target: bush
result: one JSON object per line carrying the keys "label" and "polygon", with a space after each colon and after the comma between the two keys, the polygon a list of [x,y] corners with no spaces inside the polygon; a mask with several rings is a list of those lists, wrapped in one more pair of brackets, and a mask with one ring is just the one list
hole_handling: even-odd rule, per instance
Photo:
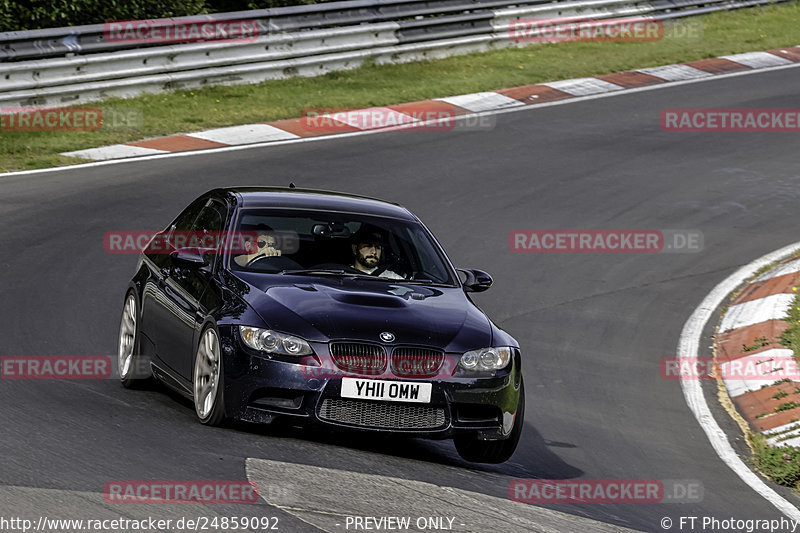
{"label": "bush", "polygon": [[205,0],[0,0],[0,31],[12,31],[94,24],[115,20],[150,19],[201,14],[205,12]]}
{"label": "bush", "polygon": [[757,466],[763,473],[779,484],[795,488],[800,480],[800,448],[788,446],[774,447],[769,446],[760,450],[760,453],[756,457]]}
{"label": "bush", "polygon": [[218,13],[320,3],[314,0],[0,0],[0,32],[96,24],[114,20],[134,20],[189,16],[207,13]]}
{"label": "bush", "polygon": [[[207,0],[206,4],[209,12],[228,12],[269,8],[320,3],[313,0]],[[332,1],[330,0],[321,0],[324,1]]]}

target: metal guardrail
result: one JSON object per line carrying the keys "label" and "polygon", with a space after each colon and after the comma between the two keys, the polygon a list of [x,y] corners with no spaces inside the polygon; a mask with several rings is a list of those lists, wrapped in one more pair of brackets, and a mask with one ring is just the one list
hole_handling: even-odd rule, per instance
{"label": "metal guardrail", "polygon": [[779,2],[784,0],[577,0],[549,2],[545,0],[354,0],[342,2],[164,20],[165,24],[177,21],[232,21],[245,19],[258,22],[259,36],[252,40],[145,46],[103,40],[103,25],[4,33],[0,34],[0,105],[17,107],[74,104],[115,96],[127,97],[146,92],[197,88],[211,85],[253,83],[292,76],[313,76],[359,66],[369,59],[380,64],[441,57],[499,47],[518,46],[509,35],[509,23],[519,18],[547,18],[596,19],[636,16],[667,20],[725,10]]}

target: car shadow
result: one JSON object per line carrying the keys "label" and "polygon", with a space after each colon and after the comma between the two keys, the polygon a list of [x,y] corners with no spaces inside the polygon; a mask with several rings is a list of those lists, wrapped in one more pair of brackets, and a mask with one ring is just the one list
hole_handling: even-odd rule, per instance
{"label": "car shadow", "polygon": [[[544,439],[540,433],[530,422],[526,422],[516,452],[507,462],[499,464],[472,463],[461,459],[450,439],[435,440],[406,437],[395,433],[384,434],[348,429],[337,430],[313,425],[303,426],[291,419],[278,417],[271,425],[240,421],[230,421],[227,425],[228,430],[275,439],[295,439],[322,445],[335,446],[394,457],[518,478],[555,479],[573,479],[583,475],[583,471],[565,462],[552,450],[576,448],[575,444]],[[194,417],[194,404],[183,396],[160,384],[155,384],[152,389],[163,392],[173,400],[191,410],[190,415]]]}
{"label": "car shadow", "polygon": [[325,445],[337,446],[394,457],[428,462],[453,467],[514,477],[549,479],[570,479],[580,477],[584,472],[564,462],[551,448],[556,447],[575,448],[572,444],[546,441],[533,426],[526,422],[518,448],[509,461],[499,464],[472,463],[461,459],[450,439],[434,440],[399,436],[395,434],[385,435],[362,431],[341,430],[293,425],[289,422],[277,421],[270,425],[241,422],[232,422],[231,429],[251,434],[280,439],[297,439]]}

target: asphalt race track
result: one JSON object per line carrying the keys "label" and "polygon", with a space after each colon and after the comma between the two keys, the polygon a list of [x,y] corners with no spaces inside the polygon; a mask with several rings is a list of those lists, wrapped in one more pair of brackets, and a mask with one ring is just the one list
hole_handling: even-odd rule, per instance
{"label": "asphalt race track", "polygon": [[[0,273],[2,284],[0,355],[115,355],[124,288],[135,267],[135,255],[106,254],[102,238],[107,231],[161,229],[191,200],[212,187],[235,185],[288,185],[351,192],[399,202],[417,214],[439,239],[456,265],[485,269],[495,277],[494,287],[474,300],[522,343],[527,396],[526,425],[519,449],[509,462],[496,466],[471,465],[458,458],[452,443],[330,435],[291,428],[238,427],[214,430],[197,424],[192,406],[159,389],[129,392],[115,380],[0,380],[0,505],[6,513],[86,518],[99,507],[90,501],[109,480],[242,480],[249,459],[400,478],[507,499],[509,482],[514,478],[695,480],[703,484],[703,499],[695,503],[560,504],[547,507],[614,525],[646,531],[661,531],[660,518],[694,515],[746,519],[776,519],[782,515],[745,484],[718,458],[684,401],[679,382],[661,378],[660,359],[674,355],[682,325],[707,292],[738,267],[799,239],[796,224],[800,210],[800,153],[796,135],[785,133],[665,133],[658,124],[662,108],[796,108],[800,69],[792,68],[497,115],[497,126],[489,131],[388,133],[0,178]],[[684,254],[517,254],[508,249],[511,230],[539,228],[697,229],[704,233],[704,251]],[[266,514],[281,517],[281,531],[318,531],[291,512],[264,503],[256,506],[213,506],[217,515]],[[322,491],[349,497],[335,477],[298,477],[294,490],[307,495]],[[378,509],[413,515],[413,501],[386,504],[378,483],[373,500],[361,501],[361,514],[379,514]],[[202,514],[196,505],[149,507],[151,516]],[[106,510],[130,515],[133,506],[106,506]],[[729,420],[717,409],[718,423],[731,428]],[[795,504],[798,497],[781,492]]]}

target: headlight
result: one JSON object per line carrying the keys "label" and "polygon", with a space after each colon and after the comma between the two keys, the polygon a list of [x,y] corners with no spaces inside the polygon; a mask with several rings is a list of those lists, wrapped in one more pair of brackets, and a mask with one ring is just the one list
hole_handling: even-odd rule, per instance
{"label": "headlight", "polygon": [[469,351],[463,354],[458,363],[461,368],[471,371],[491,371],[503,369],[508,365],[511,359],[512,351],[511,347],[493,347]]}
{"label": "headlight", "polygon": [[275,354],[294,356],[303,356],[312,354],[313,351],[308,343],[304,340],[298,337],[276,332],[271,330],[244,326],[239,326],[240,334],[242,339],[247,346],[255,350]]}

